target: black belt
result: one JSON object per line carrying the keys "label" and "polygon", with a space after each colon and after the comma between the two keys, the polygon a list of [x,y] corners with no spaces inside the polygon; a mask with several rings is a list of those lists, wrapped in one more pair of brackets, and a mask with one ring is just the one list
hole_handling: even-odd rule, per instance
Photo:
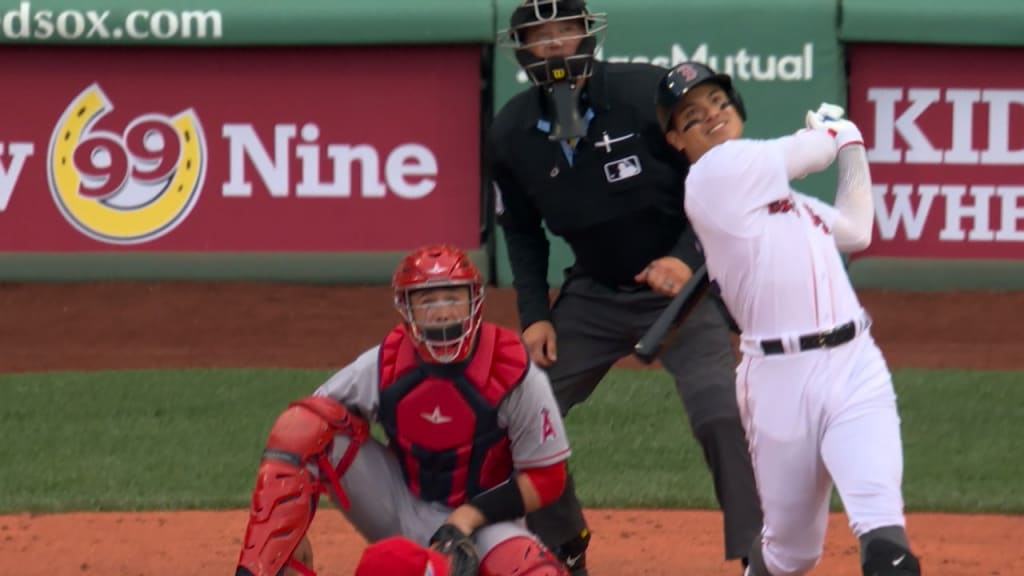
{"label": "black belt", "polygon": [[[854,339],[857,334],[857,321],[852,321],[840,326],[821,332],[799,336],[799,351],[836,347],[844,344]],[[774,339],[772,340],[761,340],[760,345],[765,355],[785,354],[783,339]]]}

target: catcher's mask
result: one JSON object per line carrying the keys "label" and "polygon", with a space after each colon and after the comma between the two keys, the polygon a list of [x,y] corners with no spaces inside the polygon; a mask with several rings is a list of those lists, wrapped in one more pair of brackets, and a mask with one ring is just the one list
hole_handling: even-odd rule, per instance
{"label": "catcher's mask", "polygon": [[706,82],[712,82],[718,84],[724,91],[728,100],[728,104],[734,106],[741,119],[747,121],[746,111],[739,92],[733,87],[730,75],[717,73],[709,67],[701,63],[690,61],[677,65],[666,73],[659,84],[656,97],[656,104],[658,120],[663,132],[668,132],[671,126],[673,112],[677,104],[682,101],[687,92],[697,86]]}
{"label": "catcher's mask", "polygon": [[[541,87],[550,105],[552,128],[550,139],[557,140],[577,138],[584,135],[578,108],[580,87],[577,80],[592,76],[595,54],[607,28],[605,13],[590,13],[584,0],[525,0],[512,12],[508,29],[499,31],[497,43],[500,48],[512,49],[517,62],[534,84]],[[553,38],[529,39],[529,32],[548,23],[577,22],[581,24],[580,33],[573,35],[557,35]],[[536,56],[532,51],[554,42],[573,42],[579,41],[573,54],[554,57]]]}
{"label": "catcher's mask", "polygon": [[465,360],[472,350],[481,324],[484,289],[479,270],[461,250],[447,245],[421,247],[402,259],[393,276],[394,304],[403,319],[404,325],[424,361],[436,363],[451,363]]}

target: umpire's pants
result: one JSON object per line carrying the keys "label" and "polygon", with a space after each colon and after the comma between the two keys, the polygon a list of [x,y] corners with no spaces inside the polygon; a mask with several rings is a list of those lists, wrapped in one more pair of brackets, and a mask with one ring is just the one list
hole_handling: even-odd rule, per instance
{"label": "umpire's pants", "polygon": [[[660,361],[673,378],[688,415],[693,435],[700,443],[713,478],[716,496],[724,516],[725,557],[731,559],[746,556],[762,525],[761,511],[745,436],[740,420],[735,392],[735,363],[725,316],[712,296],[707,295],[698,303],[663,351]],[[618,290],[602,285],[588,276],[569,275],[553,307],[552,318],[557,336],[558,361],[547,370],[554,392],[564,416],[575,405],[586,400],[616,361],[632,353],[633,346],[671,300],[650,290]],[[527,516],[528,526],[553,550],[579,535],[586,526],[574,486],[570,480],[560,500]]]}

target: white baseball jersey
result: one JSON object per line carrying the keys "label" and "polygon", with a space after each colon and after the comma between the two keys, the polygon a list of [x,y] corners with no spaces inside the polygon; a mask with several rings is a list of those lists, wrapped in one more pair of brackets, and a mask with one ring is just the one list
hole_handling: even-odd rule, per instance
{"label": "white baseball jersey", "polygon": [[708,150],[691,168],[686,180],[685,209],[701,243],[710,278],[717,283],[723,299],[745,336],[756,338],[777,338],[784,335],[818,332],[856,319],[862,310],[848,278],[831,230],[838,215],[836,208],[793,190],[789,181],[826,168],[836,156],[835,140],[824,131],[806,131],[775,140],[732,140]]}
{"label": "white baseball jersey", "polygon": [[[822,552],[833,481],[838,488],[853,531],[856,537],[883,526],[903,526],[902,465],[899,420],[890,373],[866,326],[865,316],[843,266],[839,250],[865,246],[870,239],[872,209],[869,176],[862,146],[844,149],[839,164],[838,209],[790,189],[790,180],[824,169],[836,158],[836,143],[829,133],[817,129],[774,140],[733,140],[708,150],[691,168],[686,184],[685,209],[703,248],[710,277],[718,284],[722,297],[743,332],[743,359],[737,369],[737,398],[748,441],[764,517],[760,552],[770,573],[803,575],[813,568]],[[858,336],[838,347],[799,350],[794,337],[824,331],[851,321],[858,321]],[[762,339],[782,339],[785,354],[765,355],[757,342]]]}

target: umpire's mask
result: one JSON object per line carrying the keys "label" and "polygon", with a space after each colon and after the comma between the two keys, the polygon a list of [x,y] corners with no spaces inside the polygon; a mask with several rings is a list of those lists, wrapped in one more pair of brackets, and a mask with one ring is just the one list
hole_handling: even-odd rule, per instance
{"label": "umpire's mask", "polygon": [[591,76],[595,54],[607,27],[605,14],[590,13],[584,0],[524,0],[512,13],[509,28],[499,31],[497,43],[500,48],[508,48],[513,51],[517,62],[534,84],[541,87],[548,100],[552,124],[551,139],[556,140],[577,138],[585,135],[578,107],[580,88],[576,80]]}

